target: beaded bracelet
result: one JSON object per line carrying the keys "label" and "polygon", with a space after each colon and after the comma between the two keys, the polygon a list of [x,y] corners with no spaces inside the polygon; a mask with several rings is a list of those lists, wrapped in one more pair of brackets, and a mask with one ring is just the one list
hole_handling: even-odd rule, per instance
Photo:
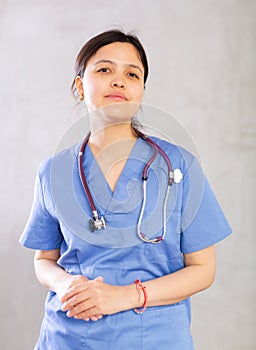
{"label": "beaded bracelet", "polygon": [[134,283],[136,284],[136,288],[139,295],[139,301],[141,298],[141,291],[143,292],[144,298],[144,302],[141,308],[140,309],[136,308],[134,310],[137,314],[141,314],[145,311],[147,307],[148,297],[146,290],[146,287],[142,285],[141,281],[138,278]]}

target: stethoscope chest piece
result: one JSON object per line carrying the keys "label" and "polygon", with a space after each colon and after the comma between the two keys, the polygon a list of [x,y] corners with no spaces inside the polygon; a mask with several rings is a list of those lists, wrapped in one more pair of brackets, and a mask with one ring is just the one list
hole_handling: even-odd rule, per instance
{"label": "stethoscope chest piece", "polygon": [[91,232],[94,232],[96,230],[105,229],[106,227],[105,221],[103,216],[102,216],[99,218],[97,211],[93,211],[93,221],[91,218],[89,221],[90,228]]}

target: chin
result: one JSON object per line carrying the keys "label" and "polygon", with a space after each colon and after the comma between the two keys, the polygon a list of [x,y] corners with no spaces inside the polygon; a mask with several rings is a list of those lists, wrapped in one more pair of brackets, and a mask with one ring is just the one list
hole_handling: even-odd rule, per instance
{"label": "chin", "polygon": [[99,121],[113,124],[118,123],[122,123],[131,122],[132,117],[134,117],[138,111],[140,107],[139,103],[122,102],[118,102],[116,103],[112,103],[104,105],[96,109],[92,112],[93,119],[98,118],[99,118]]}

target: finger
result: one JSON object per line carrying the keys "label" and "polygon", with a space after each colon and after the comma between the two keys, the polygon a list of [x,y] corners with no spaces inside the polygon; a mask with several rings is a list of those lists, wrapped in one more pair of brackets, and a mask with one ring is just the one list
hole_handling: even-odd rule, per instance
{"label": "finger", "polygon": [[90,321],[91,320],[95,322],[102,318],[104,316],[102,315],[97,315],[90,317]]}
{"label": "finger", "polygon": [[[62,299],[63,302],[66,299],[62,306],[62,311],[68,311],[68,310],[72,311],[72,316],[74,311],[74,309],[73,311],[74,306],[80,305],[82,303],[90,299],[95,300],[98,293],[96,288],[95,287],[94,283],[96,280],[101,281],[104,279],[100,276],[96,278],[98,279],[92,280],[72,288],[66,294]],[[67,299],[69,295],[72,295],[72,296],[68,299]],[[73,295],[72,294],[74,293],[77,293]]]}
{"label": "finger", "polygon": [[[83,313],[83,314],[85,317],[94,316],[94,315],[100,313],[98,312],[91,312],[90,310],[93,308],[95,308],[95,304],[93,300],[89,299],[77,305],[76,305],[68,311],[66,315],[69,317],[75,317]],[[80,316],[79,318],[81,318]]]}
{"label": "finger", "polygon": [[70,310],[82,303],[86,301],[90,298],[91,294],[91,292],[87,289],[85,290],[83,290],[77,294],[76,294],[70,298],[65,302],[63,304],[61,309],[64,311]]}
{"label": "finger", "polygon": [[103,316],[91,316],[93,317],[88,317],[84,318],[82,317],[79,319],[84,319],[82,320],[89,322],[87,321],[91,321],[90,320],[95,322],[101,319]]}
{"label": "finger", "polygon": [[94,279],[102,282],[104,281],[104,280],[102,276],[98,276],[98,277]]}
{"label": "finger", "polygon": [[87,319],[93,319],[91,320],[95,321],[102,318],[103,316],[102,312],[99,310],[97,306],[92,306],[92,307],[79,313],[75,316],[73,317],[77,319],[77,318],[86,320]]}
{"label": "finger", "polygon": [[68,300],[63,304],[67,304],[70,307],[78,304],[82,302],[87,299],[91,298],[95,300],[96,300],[99,294],[99,288],[100,284],[98,284],[99,281],[103,281],[103,278],[100,276],[93,280],[90,280],[87,282],[77,286],[71,289],[66,293],[68,298],[69,295],[71,295],[69,299],[65,298]]}
{"label": "finger", "polygon": [[88,279],[86,276],[82,275],[73,275],[73,278],[70,284],[70,286],[77,284],[82,283],[89,280]]}
{"label": "finger", "polygon": [[72,297],[77,294],[88,289],[88,281],[85,281],[85,282],[77,284],[68,289],[66,293],[62,296],[61,301],[63,303],[64,303]]}
{"label": "finger", "polygon": [[95,315],[99,313],[95,311],[95,307],[93,307],[91,308],[86,310],[82,312],[81,312],[74,316],[75,319],[82,319],[86,321],[90,320],[92,318],[96,319],[96,316]]}

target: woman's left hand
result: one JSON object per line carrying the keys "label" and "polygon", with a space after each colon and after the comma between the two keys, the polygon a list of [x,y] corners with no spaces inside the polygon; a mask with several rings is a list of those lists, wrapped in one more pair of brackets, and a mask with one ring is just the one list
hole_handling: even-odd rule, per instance
{"label": "woman's left hand", "polygon": [[136,297],[136,289],[128,286],[114,286],[104,283],[102,277],[95,278],[97,279],[87,281],[82,284],[78,284],[70,288],[62,298],[63,305],[62,310],[67,312],[67,317],[73,317],[77,319],[82,319],[87,321],[95,316],[98,320],[100,315],[113,314],[133,307],[133,305],[129,305],[129,289]]}

